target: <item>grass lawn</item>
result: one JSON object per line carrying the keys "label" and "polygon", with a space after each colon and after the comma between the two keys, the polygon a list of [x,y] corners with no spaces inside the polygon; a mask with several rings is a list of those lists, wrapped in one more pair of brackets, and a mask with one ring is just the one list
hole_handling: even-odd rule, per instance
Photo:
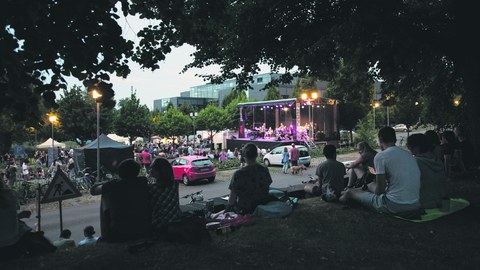
{"label": "grass lawn", "polygon": [[217,235],[212,232],[212,243],[200,245],[187,245],[164,243],[157,243],[149,249],[136,254],[130,254],[124,244],[102,244],[58,252],[41,257],[18,259],[1,264],[1,269],[83,269],[87,270],[102,269],[433,269],[479,269],[480,261],[480,210],[480,182],[477,178],[449,181],[450,197],[462,197],[470,201],[471,205],[460,212],[432,221],[418,224],[375,213],[358,207],[348,207],[335,203],[326,203],[317,198],[300,200],[298,206],[289,217],[282,219],[271,219],[257,220],[253,225],[247,226],[226,235]]}

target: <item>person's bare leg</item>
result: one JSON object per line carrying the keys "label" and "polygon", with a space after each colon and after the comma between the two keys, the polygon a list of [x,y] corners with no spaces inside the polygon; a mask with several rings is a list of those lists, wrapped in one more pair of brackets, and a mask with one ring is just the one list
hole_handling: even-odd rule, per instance
{"label": "person's bare leg", "polygon": [[352,169],[354,168],[350,169],[349,174],[349,178],[347,186],[352,187],[355,183],[357,179],[357,176],[354,169]]}
{"label": "person's bare leg", "polygon": [[357,188],[353,189],[348,189],[342,193],[341,197],[339,198],[339,202],[344,203],[351,201],[361,202],[361,198],[364,192],[361,188]]}

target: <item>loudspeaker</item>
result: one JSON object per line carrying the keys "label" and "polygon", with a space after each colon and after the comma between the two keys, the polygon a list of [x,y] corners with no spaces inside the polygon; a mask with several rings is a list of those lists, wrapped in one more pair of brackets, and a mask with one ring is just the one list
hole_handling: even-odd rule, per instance
{"label": "loudspeaker", "polygon": [[233,140],[237,139],[237,137],[233,135],[231,137],[232,141]]}
{"label": "loudspeaker", "polygon": [[249,137],[250,140],[255,140],[256,137],[252,135],[252,136]]}

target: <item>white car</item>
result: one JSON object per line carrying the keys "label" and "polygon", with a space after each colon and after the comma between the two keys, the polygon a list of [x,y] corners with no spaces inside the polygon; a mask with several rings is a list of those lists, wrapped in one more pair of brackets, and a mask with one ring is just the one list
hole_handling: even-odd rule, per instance
{"label": "white car", "polygon": [[[275,148],[269,152],[263,157],[263,161],[266,166],[275,165],[282,165],[281,160],[282,162],[283,152],[286,146],[289,152],[292,147],[291,145],[287,145],[285,146],[280,146]],[[300,165],[302,164],[309,168],[311,161],[311,159],[308,148],[304,146],[298,145],[300,146],[295,146],[299,149],[300,155],[298,162],[299,166]]]}
{"label": "white car", "polygon": [[393,129],[397,132],[407,132],[407,126],[404,124],[398,124],[394,126],[393,125]]}

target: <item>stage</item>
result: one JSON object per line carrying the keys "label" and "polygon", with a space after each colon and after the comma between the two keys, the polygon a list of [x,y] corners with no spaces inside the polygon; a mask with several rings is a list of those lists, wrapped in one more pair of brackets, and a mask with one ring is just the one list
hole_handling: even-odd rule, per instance
{"label": "stage", "polygon": [[236,148],[240,149],[246,144],[250,142],[255,143],[260,149],[272,149],[279,146],[292,144],[303,145],[312,148],[316,146],[315,139],[319,141],[334,140],[338,139],[338,120],[337,116],[338,112],[338,102],[332,99],[322,98],[318,96],[311,99],[303,99],[293,98],[277,100],[258,101],[239,103],[239,121],[238,138],[235,137],[226,139],[226,148],[232,150]]}
{"label": "stage", "polygon": [[255,144],[256,145],[261,149],[269,149],[271,150],[276,147],[284,145],[292,145],[290,144],[294,143],[297,145],[306,145],[305,141],[300,141],[296,140],[286,139],[278,141],[278,140],[271,138],[257,138],[253,139],[247,138],[239,138],[235,139],[227,139],[227,149],[228,149],[232,150],[236,148],[240,150],[246,144],[250,142]]}

